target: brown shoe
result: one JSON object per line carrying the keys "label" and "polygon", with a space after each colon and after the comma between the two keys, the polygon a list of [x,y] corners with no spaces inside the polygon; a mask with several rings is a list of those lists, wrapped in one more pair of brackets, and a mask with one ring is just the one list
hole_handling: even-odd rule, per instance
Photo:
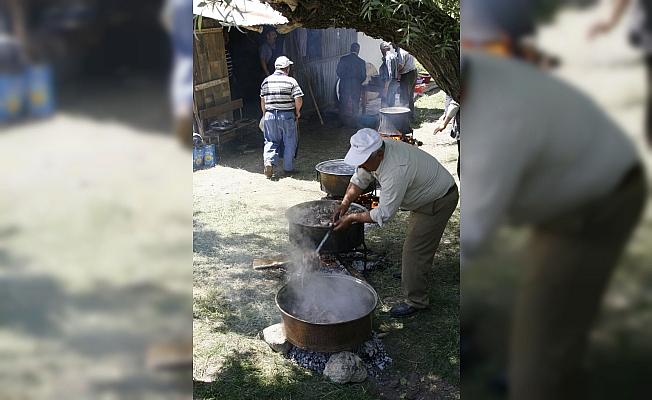
{"label": "brown shoe", "polygon": [[264,175],[265,175],[267,179],[271,179],[273,175],[273,166],[271,165],[265,165],[264,168]]}

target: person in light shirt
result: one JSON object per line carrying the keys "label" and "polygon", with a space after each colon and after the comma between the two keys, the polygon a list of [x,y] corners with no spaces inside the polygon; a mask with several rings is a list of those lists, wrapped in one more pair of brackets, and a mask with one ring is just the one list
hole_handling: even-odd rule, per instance
{"label": "person in light shirt", "polygon": [[[404,317],[429,307],[427,274],[433,264],[434,256],[448,222],[457,205],[459,197],[457,186],[452,176],[434,157],[415,146],[396,140],[383,140],[377,131],[365,127],[350,138],[351,147],[344,160],[347,164],[357,167],[344,197],[333,218],[336,231],[347,228],[353,223],[376,223],[381,227],[395,215],[400,208],[410,211],[409,224],[402,254],[402,287],[406,300],[393,306],[389,313],[394,317]],[[381,190],[378,207],[368,212],[346,214],[350,205],[375,178],[380,184]]]}
{"label": "person in light shirt", "polygon": [[399,84],[400,88],[399,88],[401,103],[401,105],[410,109],[410,118],[414,120],[414,92],[417,76],[417,70],[415,57],[394,43],[396,51],[398,63]]}

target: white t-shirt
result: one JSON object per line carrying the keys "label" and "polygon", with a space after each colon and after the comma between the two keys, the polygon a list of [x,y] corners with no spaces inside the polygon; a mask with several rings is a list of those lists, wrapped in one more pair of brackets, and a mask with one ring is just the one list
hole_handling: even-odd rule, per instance
{"label": "white t-shirt", "polygon": [[397,54],[399,66],[401,65],[403,66],[399,73],[401,74],[405,74],[414,70],[416,70],[416,65],[414,56],[409,53],[403,49],[399,48]]}

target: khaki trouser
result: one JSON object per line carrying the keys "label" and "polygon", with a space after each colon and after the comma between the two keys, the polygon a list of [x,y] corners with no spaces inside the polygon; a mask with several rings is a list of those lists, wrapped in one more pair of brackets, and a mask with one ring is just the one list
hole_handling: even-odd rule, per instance
{"label": "khaki trouser", "polygon": [[455,184],[445,196],[410,213],[409,224],[402,254],[402,288],[406,299],[406,303],[415,308],[425,308],[429,305],[427,275],[433,264],[433,259],[448,221],[457,206],[459,195]]}
{"label": "khaki trouser", "polygon": [[512,326],[509,354],[509,375],[510,399],[546,400],[581,399],[589,398],[581,378],[581,366],[587,345],[588,333],[600,306],[602,296],[613,269],[640,217],[646,198],[646,187],[643,175],[640,169],[629,174],[612,193],[572,213],[540,226],[535,229],[528,248],[529,268],[519,289]]}

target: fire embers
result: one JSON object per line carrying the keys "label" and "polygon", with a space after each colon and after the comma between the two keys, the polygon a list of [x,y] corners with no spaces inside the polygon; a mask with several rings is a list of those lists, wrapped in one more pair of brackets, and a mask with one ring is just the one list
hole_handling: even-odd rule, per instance
{"label": "fire embers", "polygon": [[[362,344],[359,348],[354,350],[353,353],[359,356],[363,363],[369,375],[377,377],[390,366],[393,361],[387,352],[381,339],[373,331],[372,338]],[[331,355],[337,353],[330,353],[307,351],[293,346],[287,354],[287,357],[298,365],[318,373],[323,373],[325,367]]]}
{"label": "fire embers", "polygon": [[332,273],[342,273],[351,275],[350,271],[365,272],[383,268],[385,264],[385,259],[384,257],[369,250],[366,250],[366,254],[361,251],[355,251],[340,253],[336,255],[330,254],[320,255],[321,265],[319,272]]}
{"label": "fire embers", "polygon": [[369,194],[364,194],[359,196],[356,200],[355,203],[359,204],[368,209],[369,210],[371,210],[379,206],[379,197],[368,193]]}

